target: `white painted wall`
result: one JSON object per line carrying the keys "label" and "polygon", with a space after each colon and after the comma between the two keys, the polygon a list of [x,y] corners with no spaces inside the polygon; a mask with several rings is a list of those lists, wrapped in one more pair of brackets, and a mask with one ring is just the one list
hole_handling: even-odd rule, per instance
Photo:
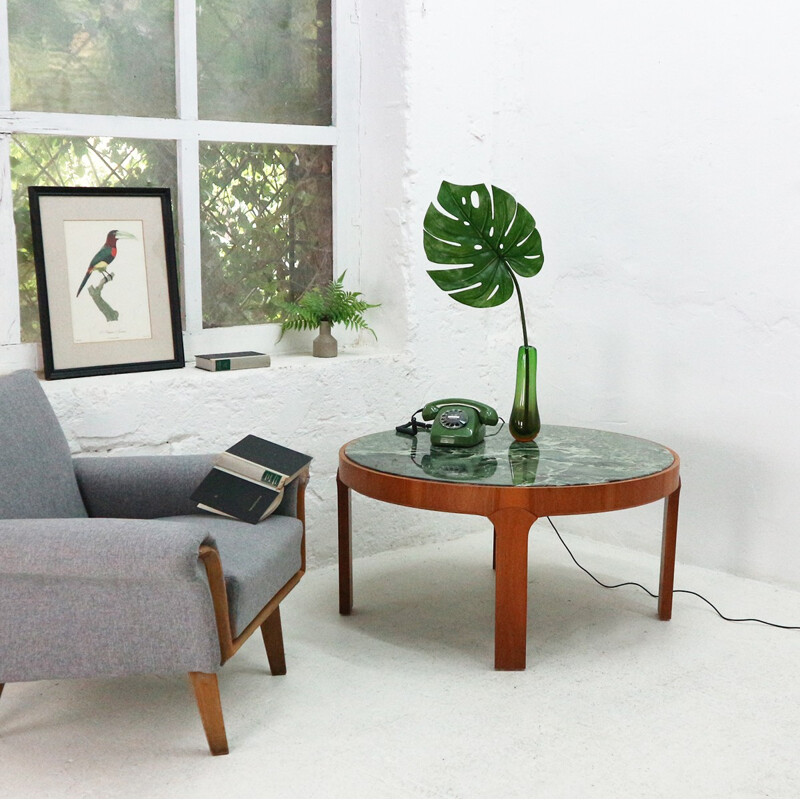
{"label": "white painted wall", "polygon": [[[319,563],[335,556],[335,469],[338,446],[357,435],[392,427],[427,400],[447,394],[474,396],[509,412],[519,325],[513,304],[483,311],[460,307],[426,277],[421,220],[442,179],[465,183],[489,181],[510,191],[536,216],[544,240],[546,267],[523,288],[539,361],[542,421],[611,429],[661,441],[681,453],[683,482],[678,559],[800,587],[800,494],[795,490],[800,434],[794,420],[800,381],[800,313],[796,274],[800,253],[800,58],[794,40],[800,9],[794,2],[676,1],[666,4],[619,1],[401,0],[358,5],[361,52],[359,163],[361,252],[350,255],[360,262],[361,286],[384,307],[373,315],[382,350],[372,351],[367,340],[335,360],[277,359],[269,370],[213,375],[194,370],[53,382],[45,386],[77,452],[197,452],[220,449],[248,431],[289,441],[315,455],[308,510],[311,561]],[[480,528],[480,520],[390,507],[357,496],[354,500],[355,551],[362,553]],[[562,521],[563,529],[656,552],[659,544],[660,507]]]}
{"label": "white painted wall", "polygon": [[[464,370],[457,342],[450,342],[446,330],[438,329],[445,341],[434,347],[421,336],[434,319],[455,304],[433,287],[412,243],[422,239],[421,221],[408,218],[406,195],[408,100],[405,82],[405,8],[399,4],[356,4],[356,14],[342,23],[358,26],[359,81],[352,87],[358,94],[358,169],[352,174],[340,171],[337,179],[359,181],[360,217],[340,217],[339,244],[344,250],[340,269],[348,269],[348,283],[359,286],[366,298],[382,305],[367,315],[379,338],[364,333],[356,340],[345,330],[333,328],[342,345],[337,360],[275,355],[269,369],[212,374],[191,367],[181,370],[46,382],[45,387],[75,452],[105,454],[217,452],[250,431],[314,455],[307,500],[309,562],[313,565],[333,560],[336,555],[336,467],[339,447],[354,437],[402,423],[426,401],[452,393],[488,398],[496,368],[491,350],[480,350],[477,369]],[[482,521],[397,508],[359,497],[353,502],[356,553],[366,553],[488,527]],[[464,308],[462,334],[483,338],[478,318]],[[286,338],[299,351],[310,352],[313,334],[289,333]],[[274,336],[260,345],[270,353]],[[349,129],[352,120],[339,120],[340,127]],[[492,545],[487,537],[487,559]]]}
{"label": "white painted wall", "polygon": [[[791,2],[678,1],[669,3],[615,2],[431,2],[409,2],[410,163],[420,184],[411,187],[409,218],[417,221],[440,176],[463,183],[487,180],[509,190],[534,213],[542,232],[546,257],[545,269],[524,288],[540,354],[541,407],[544,421],[608,428],[659,440],[681,453],[684,479],[679,554],[685,560],[800,586],[800,495],[796,489],[800,429],[795,423],[800,385],[800,296],[796,274],[800,260],[800,85],[797,80],[800,60],[793,38],[800,22],[800,6]],[[564,522],[568,529],[656,550],[649,510]],[[495,332],[505,359],[516,329],[508,340]],[[487,323],[498,332],[505,307]],[[428,320],[432,331],[443,323],[439,312]]]}

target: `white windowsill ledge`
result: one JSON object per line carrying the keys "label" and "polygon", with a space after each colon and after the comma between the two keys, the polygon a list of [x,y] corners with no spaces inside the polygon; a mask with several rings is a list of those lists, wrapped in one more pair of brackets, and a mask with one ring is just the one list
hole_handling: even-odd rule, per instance
{"label": "white windowsill ledge", "polygon": [[[258,374],[271,371],[299,369],[321,371],[338,368],[345,369],[351,364],[365,361],[396,360],[401,351],[360,345],[356,347],[340,347],[338,356],[331,358],[318,358],[305,353],[270,354],[271,362],[269,367],[234,370],[217,373],[195,367],[194,358],[188,357],[184,368],[177,368],[60,379],[46,383],[64,383],[76,381],[136,381],[138,377],[148,376],[152,379],[159,375],[165,380],[177,379],[191,381],[243,373]],[[23,369],[34,369],[44,383],[43,367],[40,346],[36,344],[0,345],[0,374],[6,374]]]}

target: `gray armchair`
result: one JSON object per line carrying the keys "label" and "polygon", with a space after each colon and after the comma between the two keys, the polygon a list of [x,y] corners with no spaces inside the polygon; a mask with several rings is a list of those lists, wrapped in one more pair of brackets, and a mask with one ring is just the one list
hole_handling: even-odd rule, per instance
{"label": "gray armchair", "polygon": [[307,473],[288,486],[279,509],[265,521],[252,525],[197,510],[189,496],[208,470],[214,456],[71,457],[66,439],[34,372],[22,371],[0,377],[0,693],[7,682],[188,671],[212,755],[228,753],[216,672],[257,628],[261,630],[272,675],[286,673],[279,605],[305,572],[304,493]]}

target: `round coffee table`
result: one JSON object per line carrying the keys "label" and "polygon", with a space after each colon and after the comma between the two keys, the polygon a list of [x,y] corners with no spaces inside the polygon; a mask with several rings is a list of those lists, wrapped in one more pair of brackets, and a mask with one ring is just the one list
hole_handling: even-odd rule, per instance
{"label": "round coffee table", "polygon": [[526,667],[528,536],[532,524],[540,517],[613,511],[665,499],[658,605],[658,615],[663,621],[671,618],[680,483],[678,455],[671,449],[650,441],[626,435],[592,429],[544,425],[535,442],[516,443],[505,429],[472,448],[432,447],[426,431],[412,437],[391,431],[372,434],[351,441],[340,449],[337,479],[338,503],[340,614],[348,615],[353,608],[351,490],[381,501],[417,508],[485,516],[493,523],[495,535],[495,669],[520,670]]}

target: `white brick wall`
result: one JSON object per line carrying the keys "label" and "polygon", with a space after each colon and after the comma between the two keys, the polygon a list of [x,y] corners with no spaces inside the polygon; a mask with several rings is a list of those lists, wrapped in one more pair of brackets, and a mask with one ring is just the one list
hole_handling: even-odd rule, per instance
{"label": "white brick wall", "polygon": [[[628,0],[571,3],[452,0],[406,0],[403,4],[360,4],[362,84],[359,129],[359,182],[362,214],[343,224],[360,228],[360,281],[369,298],[384,304],[374,317],[383,352],[354,346],[336,360],[277,359],[270,369],[215,376],[193,370],[57,382],[45,386],[76,450],[127,452],[196,452],[221,448],[249,430],[285,440],[316,455],[308,501],[311,560],[329,560],[335,553],[335,471],[338,446],[356,435],[391,427],[429,399],[450,394],[480,398],[508,414],[519,328],[513,303],[487,312],[462,308],[438,291],[426,275],[420,223],[442,179],[465,183],[489,181],[512,192],[534,214],[542,232],[546,262],[541,274],[523,285],[534,343],[539,348],[542,421],[611,429],[661,441],[681,453],[684,477],[678,559],[800,587],[800,494],[795,489],[800,433],[795,421],[800,385],[800,309],[796,274],[800,249],[800,94],[796,4],[680,0],[663,6]],[[385,506],[356,497],[354,513],[356,551],[364,552],[480,528],[481,520]],[[657,552],[661,509],[651,508],[561,522],[566,530]]]}

